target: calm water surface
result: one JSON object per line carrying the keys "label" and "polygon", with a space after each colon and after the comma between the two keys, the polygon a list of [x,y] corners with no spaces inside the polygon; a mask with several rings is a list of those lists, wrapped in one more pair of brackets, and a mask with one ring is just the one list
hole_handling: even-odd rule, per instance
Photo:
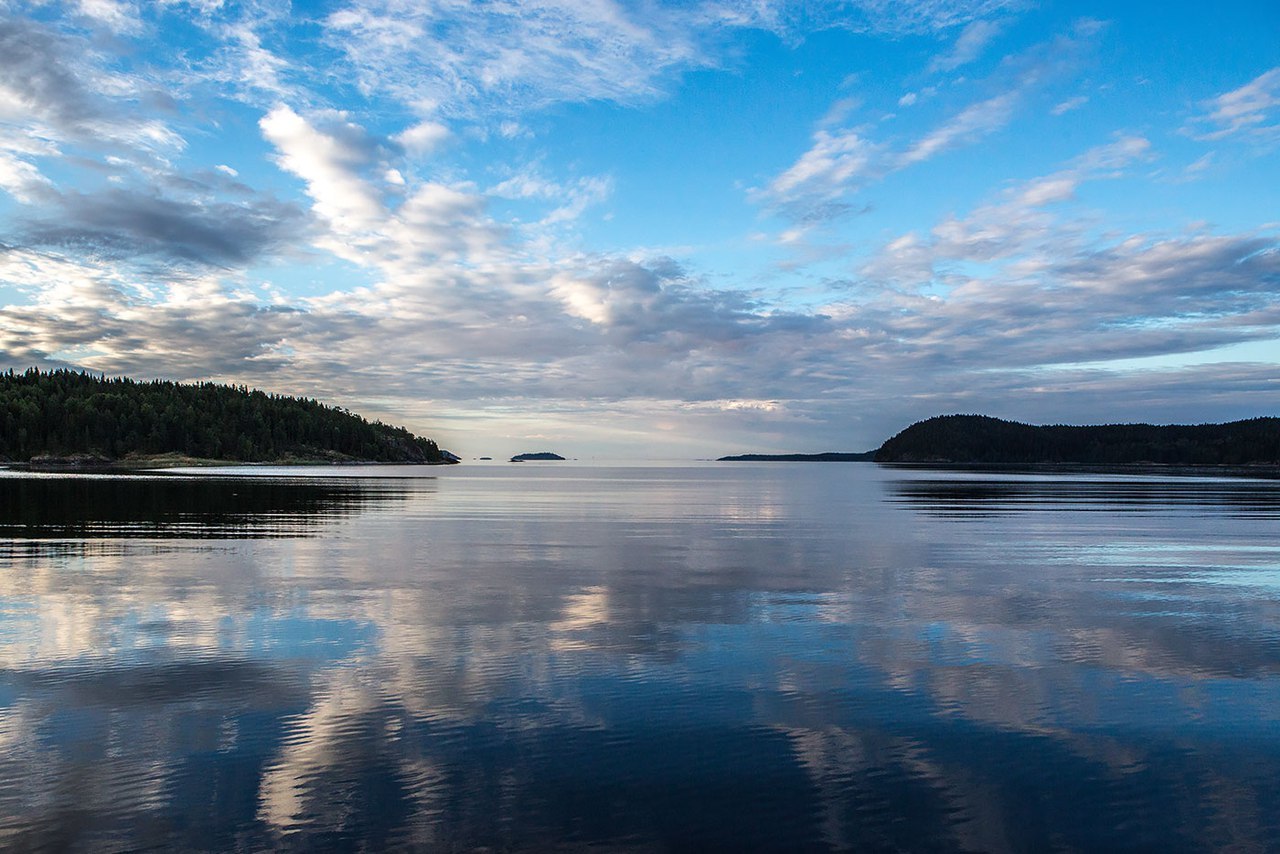
{"label": "calm water surface", "polygon": [[531,464],[430,468],[254,470],[251,476],[90,477],[0,474],[0,846],[21,850],[863,850],[1274,850],[1280,835],[1280,483],[1261,481],[1090,475],[989,474],[887,469],[867,464],[745,464],[622,468]]}

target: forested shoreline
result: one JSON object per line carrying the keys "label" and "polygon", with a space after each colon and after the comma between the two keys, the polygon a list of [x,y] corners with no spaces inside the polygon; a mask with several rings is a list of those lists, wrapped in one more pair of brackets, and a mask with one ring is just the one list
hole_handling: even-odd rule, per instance
{"label": "forested shoreline", "polygon": [[1079,426],[1056,425],[1036,426],[979,415],[946,415],[917,422],[886,441],[875,454],[875,462],[934,463],[1063,464],[1108,465],[1150,463],[1166,465],[1206,465],[1229,466],[1280,464],[1280,418],[1262,417],[1221,424],[1179,425],[1122,424]]}
{"label": "forested shoreline", "polygon": [[182,383],[99,376],[68,370],[43,371],[33,368],[20,373],[11,370],[0,374],[0,459],[12,462],[81,457],[115,461],[131,457],[177,455],[199,459],[251,462],[297,461],[439,463],[452,461],[434,441],[320,402],[215,383]]}

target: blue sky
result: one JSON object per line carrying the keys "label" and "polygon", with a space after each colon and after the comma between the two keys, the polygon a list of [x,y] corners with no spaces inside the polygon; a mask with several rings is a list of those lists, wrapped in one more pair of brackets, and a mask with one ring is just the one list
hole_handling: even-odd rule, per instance
{"label": "blue sky", "polygon": [[579,457],[698,457],[745,450],[865,450],[920,417],[975,411],[1038,423],[1213,421],[1278,413],[1280,394],[1280,11],[1274,2],[1125,4],[931,0],[842,2],[356,2],[84,1],[0,4],[0,362],[186,380],[213,379],[324,399],[432,436],[465,457],[547,449]]}

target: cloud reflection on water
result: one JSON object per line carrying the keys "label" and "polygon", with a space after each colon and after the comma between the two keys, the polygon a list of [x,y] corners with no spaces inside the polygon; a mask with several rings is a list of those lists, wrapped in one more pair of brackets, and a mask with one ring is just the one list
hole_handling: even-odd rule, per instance
{"label": "cloud reflection on water", "polygon": [[[857,467],[449,473],[431,481],[351,481],[292,537],[228,539],[176,554],[165,539],[128,539],[115,554],[30,551],[0,574],[4,779],[32,784],[0,786],[0,822],[11,845],[55,845],[54,825],[79,828],[70,840],[142,844],[140,826],[168,845],[300,847],[348,844],[698,846],[1026,848],[1051,837],[1081,848],[1118,838],[1187,847],[1265,840],[1275,829],[1276,801],[1279,623],[1271,597],[1187,576],[1186,566],[1229,558],[1237,572],[1276,560],[1258,541],[1276,530],[1266,506],[1265,484],[1191,486],[1198,503],[1166,499],[1184,484],[1116,485],[1119,507],[1133,490],[1145,491],[1144,512],[1080,512],[1082,499],[1105,511],[1109,481],[1085,479],[1075,487],[974,484]],[[268,520],[310,506],[276,484],[249,515]],[[1011,493],[1000,514],[937,514],[934,507]],[[1156,587],[1177,598],[1154,608],[1147,595]],[[1127,555],[1121,578],[1106,549]]]}

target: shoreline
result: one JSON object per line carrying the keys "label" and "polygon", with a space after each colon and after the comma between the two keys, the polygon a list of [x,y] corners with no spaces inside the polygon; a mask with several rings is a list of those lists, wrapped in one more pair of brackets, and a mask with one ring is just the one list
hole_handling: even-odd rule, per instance
{"label": "shoreline", "polygon": [[876,465],[886,468],[912,470],[959,471],[1016,474],[1101,474],[1206,477],[1213,476],[1264,479],[1280,479],[1280,463],[1223,464],[1189,464],[1148,462],[1126,463],[1079,463],[1057,462],[1033,463],[960,462],[938,460],[934,461],[877,461]]}
{"label": "shoreline", "polygon": [[317,457],[285,457],[273,460],[249,461],[191,457],[177,454],[143,455],[114,459],[84,455],[24,461],[1,461],[0,467],[12,470],[46,473],[101,473],[150,471],[177,468],[252,467],[388,466],[397,465],[430,466],[456,465],[457,461],[446,459],[439,461],[394,461]]}

